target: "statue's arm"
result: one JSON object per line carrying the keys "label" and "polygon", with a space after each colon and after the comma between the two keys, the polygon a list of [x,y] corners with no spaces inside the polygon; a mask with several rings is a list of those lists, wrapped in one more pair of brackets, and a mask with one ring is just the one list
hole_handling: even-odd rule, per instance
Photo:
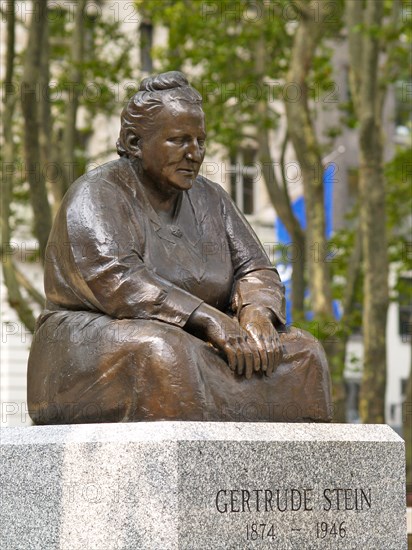
{"label": "statue's arm", "polygon": [[285,302],[284,287],[276,271],[265,269],[260,269],[248,273],[235,281],[232,297],[231,307],[239,319],[243,309],[247,306],[253,305],[262,307],[270,311],[275,325],[285,324],[286,320],[285,313]]}
{"label": "statue's arm", "polygon": [[285,310],[284,287],[281,282],[277,271],[271,264],[262,246],[247,221],[227,195],[222,193],[222,204],[229,247],[231,251],[231,257],[234,268],[234,283],[232,291],[231,307],[237,318],[242,329],[246,331],[257,347],[260,357],[260,369],[270,376],[282,359],[282,347],[277,328],[285,323]]}
{"label": "statue's arm", "polygon": [[239,319],[243,308],[250,305],[266,308],[270,311],[275,324],[285,324],[285,307],[284,286],[275,267],[271,265],[270,261],[263,247],[245,218],[227,194],[222,191],[221,201],[228,243],[231,253],[231,258],[234,269],[234,282],[232,293],[231,308]]}

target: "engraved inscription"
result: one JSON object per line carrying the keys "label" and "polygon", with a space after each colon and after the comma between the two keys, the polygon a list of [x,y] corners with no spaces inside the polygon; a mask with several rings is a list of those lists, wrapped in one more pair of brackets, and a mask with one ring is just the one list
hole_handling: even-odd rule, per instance
{"label": "engraved inscription", "polygon": [[[218,512],[222,513],[269,512],[277,511],[281,512],[292,511],[313,511],[313,488],[290,488],[282,489],[221,489],[216,492],[215,505]],[[354,488],[325,488],[322,492],[321,509],[325,511],[346,511],[350,510],[363,511],[372,508],[372,489]]]}
{"label": "engraved inscription", "polygon": [[309,511],[313,509],[311,503],[311,495],[312,489],[257,489],[253,490],[239,489],[226,490],[222,489],[217,492],[216,497],[216,509],[221,513],[258,512],[268,512],[277,510],[281,512],[302,510]]}
{"label": "engraved inscription", "polygon": [[362,510],[371,508],[371,489],[367,489],[367,490],[355,488],[356,489],[348,488],[336,488],[334,489],[326,489],[323,491],[323,495],[325,502],[323,508],[325,511],[334,510],[342,510],[346,511],[351,510]]}
{"label": "engraved inscription", "polygon": [[[245,528],[245,537],[247,541],[254,541],[263,540],[270,541],[276,539],[276,525],[270,521],[274,514],[286,512],[301,512],[305,513],[318,512],[345,512],[349,511],[366,512],[372,508],[373,497],[371,488],[351,487],[317,488],[307,487],[296,487],[280,488],[269,488],[249,489],[241,488],[230,488],[219,489],[215,494],[215,509],[220,514],[248,514],[265,513],[261,520],[247,521]],[[317,539],[343,539],[351,529],[346,517],[342,522],[342,516],[334,519],[329,516],[323,521],[313,522],[314,529],[313,534]],[[301,532],[298,522],[291,527],[291,535]]]}
{"label": "engraved inscription", "polygon": [[328,537],[326,536],[333,537],[345,538],[346,534],[345,522],[339,522],[341,523],[335,522],[330,524],[326,522],[321,522],[316,524],[316,531],[317,537],[322,539]]}

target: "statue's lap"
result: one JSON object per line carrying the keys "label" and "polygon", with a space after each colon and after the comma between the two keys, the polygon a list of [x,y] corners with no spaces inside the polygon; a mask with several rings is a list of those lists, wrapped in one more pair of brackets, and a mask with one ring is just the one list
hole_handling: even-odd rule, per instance
{"label": "statue's lap", "polygon": [[72,423],[162,420],[256,421],[273,422],[329,421],[331,417],[330,386],[328,367],[323,349],[313,336],[302,330],[293,328],[280,335],[283,348],[283,360],[271,377],[255,372],[250,381],[232,372],[226,363],[213,347],[175,326],[152,320],[130,319],[117,320],[97,313],[59,311],[48,316],[38,329],[32,346],[29,363],[29,410],[34,421],[39,424],[68,424]]}

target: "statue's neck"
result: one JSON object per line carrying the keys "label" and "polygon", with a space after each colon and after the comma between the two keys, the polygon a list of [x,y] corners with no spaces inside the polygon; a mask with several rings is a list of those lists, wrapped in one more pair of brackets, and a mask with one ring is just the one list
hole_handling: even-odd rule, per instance
{"label": "statue's neck", "polygon": [[172,223],[180,206],[182,198],[182,191],[180,191],[171,187],[162,187],[156,182],[150,179],[144,172],[138,159],[133,159],[131,162],[132,167],[144,189],[145,194],[152,207],[158,215],[160,219],[168,223]]}

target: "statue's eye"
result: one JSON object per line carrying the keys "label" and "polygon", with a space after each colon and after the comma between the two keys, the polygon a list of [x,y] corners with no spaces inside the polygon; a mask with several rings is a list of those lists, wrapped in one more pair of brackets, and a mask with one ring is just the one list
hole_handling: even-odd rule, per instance
{"label": "statue's eye", "polygon": [[182,137],[171,137],[167,139],[167,141],[175,144],[179,145],[183,144],[184,140]]}

